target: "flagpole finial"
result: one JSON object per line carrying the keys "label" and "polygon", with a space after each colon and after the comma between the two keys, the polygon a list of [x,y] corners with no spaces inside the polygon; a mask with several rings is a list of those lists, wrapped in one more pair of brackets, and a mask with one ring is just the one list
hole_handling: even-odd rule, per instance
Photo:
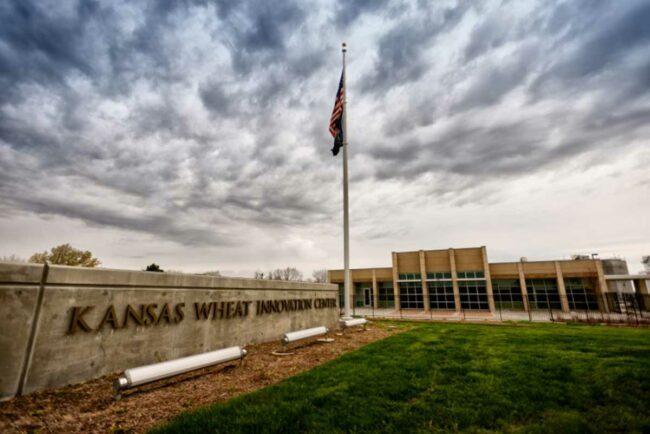
{"label": "flagpole finial", "polygon": [[347,46],[346,42],[342,42],[342,51],[345,52],[347,51]]}

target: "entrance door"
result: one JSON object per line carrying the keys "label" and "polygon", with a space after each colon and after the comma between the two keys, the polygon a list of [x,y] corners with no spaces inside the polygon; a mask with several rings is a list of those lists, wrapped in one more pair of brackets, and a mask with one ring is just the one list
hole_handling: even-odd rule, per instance
{"label": "entrance door", "polygon": [[364,306],[366,307],[370,307],[371,305],[371,289],[369,288],[365,288],[364,291]]}

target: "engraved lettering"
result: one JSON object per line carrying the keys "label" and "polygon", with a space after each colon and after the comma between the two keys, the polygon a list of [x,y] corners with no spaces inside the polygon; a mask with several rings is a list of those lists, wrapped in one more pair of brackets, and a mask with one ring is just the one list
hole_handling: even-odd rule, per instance
{"label": "engraved lettering", "polygon": [[92,331],[91,327],[86,323],[83,317],[87,312],[94,308],[94,306],[87,306],[83,307],[74,306],[72,312],[70,324],[68,329],[67,334],[72,334],[76,333],[78,327],[84,331],[84,332],[88,332]]}
{"label": "engraved lettering", "polygon": [[166,302],[163,306],[158,318],[156,325],[160,323],[163,319],[169,324],[171,321],[169,307],[167,303]]}
{"label": "engraved lettering", "polygon": [[175,306],[175,311],[174,322],[177,323],[181,322],[184,318],[184,314],[183,309],[185,305],[185,303],[180,303]]}
{"label": "engraved lettering", "polygon": [[195,311],[197,320],[202,319],[208,319],[210,315],[210,311],[214,308],[213,303],[205,304],[207,303],[198,304],[200,303],[194,303]]}
{"label": "engraved lettering", "polygon": [[110,324],[113,330],[121,328],[118,321],[116,312],[114,306],[110,305],[107,309],[99,325],[96,330],[98,331],[102,329],[105,324]]}
{"label": "engraved lettering", "polygon": [[144,324],[144,310],[145,306],[141,305],[140,313],[137,312],[131,305],[127,305],[124,319],[122,327],[127,327],[129,319],[130,317],[138,325],[142,326],[146,324]]}

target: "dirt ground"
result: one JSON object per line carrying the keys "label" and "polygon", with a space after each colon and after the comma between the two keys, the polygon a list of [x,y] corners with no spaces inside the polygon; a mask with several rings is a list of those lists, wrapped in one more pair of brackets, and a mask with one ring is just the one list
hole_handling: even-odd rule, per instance
{"label": "dirt ground", "polygon": [[319,365],[362,346],[403,330],[405,328],[373,324],[364,332],[350,330],[342,334],[333,334],[334,343],[313,343],[297,348],[292,356],[275,356],[270,353],[281,348],[277,342],[247,346],[248,354],[242,366],[239,362],[204,369],[125,392],[121,400],[117,401],[113,397],[112,383],[118,373],[80,384],[31,394],[0,403],[0,433],[86,433],[90,432],[139,433],[165,421],[179,413],[211,403],[223,401],[278,382],[286,378]]}

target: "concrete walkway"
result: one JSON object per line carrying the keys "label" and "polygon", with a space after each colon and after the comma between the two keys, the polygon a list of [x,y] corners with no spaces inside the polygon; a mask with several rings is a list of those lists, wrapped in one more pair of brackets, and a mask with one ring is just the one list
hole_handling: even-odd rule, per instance
{"label": "concrete walkway", "polygon": [[522,321],[545,322],[576,320],[602,322],[606,321],[613,322],[635,323],[650,320],[650,312],[622,313],[602,313],[598,311],[574,311],[567,313],[557,310],[533,310],[529,313],[522,310],[507,310],[497,311],[493,314],[487,311],[479,310],[468,310],[459,312],[448,310],[432,310],[428,312],[423,310],[407,310],[360,308],[355,308],[352,314],[369,318],[404,319],[442,321],[469,321],[473,322],[490,321]]}

